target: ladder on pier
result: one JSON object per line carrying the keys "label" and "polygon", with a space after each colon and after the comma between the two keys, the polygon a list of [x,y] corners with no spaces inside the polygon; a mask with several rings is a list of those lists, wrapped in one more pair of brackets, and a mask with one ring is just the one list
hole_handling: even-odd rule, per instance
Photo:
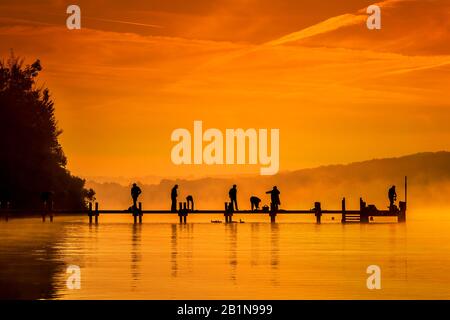
{"label": "ladder on pier", "polygon": [[358,213],[346,213],[343,215],[343,219],[342,222],[345,223],[360,223],[361,221],[361,215]]}

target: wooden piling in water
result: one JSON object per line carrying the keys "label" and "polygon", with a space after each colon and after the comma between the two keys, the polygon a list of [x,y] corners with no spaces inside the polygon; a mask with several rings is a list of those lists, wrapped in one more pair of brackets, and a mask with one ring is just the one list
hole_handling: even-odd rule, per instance
{"label": "wooden piling in water", "polygon": [[225,202],[225,213],[224,211],[225,221],[226,223],[230,223],[232,222],[232,218],[234,210],[233,203],[231,202]]}
{"label": "wooden piling in water", "polygon": [[45,222],[47,213],[47,201],[45,201],[43,202],[42,215],[42,222]]}
{"label": "wooden piling in water", "polygon": [[179,209],[178,213],[180,224],[184,223],[185,225],[187,222],[187,217],[188,213],[187,204],[186,202],[179,202]]}
{"label": "wooden piling in water", "polygon": [[400,200],[399,205],[398,222],[401,223],[407,222],[406,221],[406,211],[407,205],[406,207],[406,202]]}
{"label": "wooden piling in water", "polygon": [[276,218],[278,209],[278,206],[276,204],[270,203],[270,214],[269,212],[271,223],[275,223],[276,222]]}
{"label": "wooden piling in water", "polygon": [[92,202],[89,202],[88,209],[89,224],[92,224],[92,215],[93,217],[92,208]]}
{"label": "wooden piling in water", "polygon": [[366,201],[365,203],[361,197],[360,199],[360,223],[369,223],[369,215],[367,206]]}
{"label": "wooden piling in water", "polygon": [[224,212],[225,222],[228,223],[228,213],[227,215],[228,209],[228,202],[225,202],[224,205]]}
{"label": "wooden piling in water", "polygon": [[342,200],[342,214],[341,223],[346,223],[346,200],[345,196]]}
{"label": "wooden piling in water", "polygon": [[405,176],[404,181],[405,198],[404,201],[400,201],[399,204],[398,222],[404,223],[405,221],[406,223],[406,216],[407,204],[408,186],[408,178],[409,177]]}
{"label": "wooden piling in water", "polygon": [[95,214],[94,212],[95,218],[95,224],[98,224],[99,214],[99,205],[97,201],[95,204]]}
{"label": "wooden piling in water", "polygon": [[133,204],[132,209],[133,223],[136,224],[137,224],[138,218],[138,208],[134,205]]}
{"label": "wooden piling in water", "polygon": [[50,218],[50,222],[53,222],[53,216],[54,212],[53,207],[53,202],[51,199],[50,202],[48,204],[48,208],[47,212],[48,212]]}
{"label": "wooden piling in water", "polygon": [[143,219],[142,204],[143,203],[139,202],[139,223],[142,224]]}
{"label": "wooden piling in water", "polygon": [[319,202],[315,202],[314,212],[315,212],[316,219],[316,223],[319,224],[321,223],[322,210],[321,209],[321,203]]}

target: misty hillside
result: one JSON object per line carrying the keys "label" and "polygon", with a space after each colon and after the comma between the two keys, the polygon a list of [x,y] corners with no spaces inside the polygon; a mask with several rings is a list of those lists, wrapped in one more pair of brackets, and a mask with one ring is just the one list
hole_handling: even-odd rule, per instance
{"label": "misty hillside", "polygon": [[[238,185],[238,202],[241,209],[250,209],[249,197],[255,195],[263,199],[262,204],[269,204],[269,196],[264,193],[277,185],[281,192],[281,207],[286,209],[299,208],[305,209],[312,207],[315,201],[321,201],[323,208],[339,208],[342,197],[347,197],[349,208],[357,208],[359,197],[363,197],[368,203],[374,203],[380,208],[387,206],[387,191],[389,186],[396,185],[399,200],[404,198],[404,177],[408,175],[408,204],[419,206],[445,205],[450,204],[449,198],[450,188],[450,152],[438,152],[434,153],[422,153],[395,158],[378,159],[344,165],[332,165],[281,173],[274,176],[246,176],[238,179],[224,178],[206,178],[195,180],[162,180],[159,184],[141,185],[143,193],[141,199],[145,209],[170,209],[170,190],[175,183],[180,184],[179,195],[180,202],[189,194],[193,195],[198,209],[221,209],[228,198],[228,190],[234,182]],[[97,199],[102,208],[128,208],[131,202],[129,187],[114,183],[99,183],[92,181],[88,181],[87,186],[95,189],[97,193]]]}

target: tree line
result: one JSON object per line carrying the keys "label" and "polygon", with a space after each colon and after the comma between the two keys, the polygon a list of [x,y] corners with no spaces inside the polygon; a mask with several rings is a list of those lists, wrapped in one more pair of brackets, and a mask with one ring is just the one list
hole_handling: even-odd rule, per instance
{"label": "tree line", "polygon": [[18,58],[12,53],[8,59],[0,61],[0,200],[3,207],[8,201],[13,209],[34,209],[41,208],[43,200],[51,199],[55,203],[55,208],[62,209],[81,210],[86,208],[86,202],[94,198],[95,192],[91,189],[86,189],[84,180],[71,174],[66,168],[67,159],[58,140],[62,132],[55,117],[55,107],[48,88],[37,86],[36,80],[42,68],[39,59],[30,65],[26,65],[23,59]]}

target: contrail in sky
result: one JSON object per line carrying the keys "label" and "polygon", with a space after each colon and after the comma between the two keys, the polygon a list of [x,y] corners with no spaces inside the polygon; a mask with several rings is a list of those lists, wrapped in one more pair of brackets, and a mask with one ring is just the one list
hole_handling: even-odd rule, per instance
{"label": "contrail in sky", "polygon": [[[117,20],[92,17],[84,16],[82,14],[82,19],[93,20],[97,21],[114,23],[130,25],[137,26],[152,28],[164,28],[163,26],[154,24],[149,24],[127,21]],[[0,16],[0,20],[10,22],[26,23],[48,25],[57,25],[54,23],[50,23],[39,21],[27,19],[13,18],[12,17]],[[62,17],[62,15],[58,14],[45,13],[48,15]]]}
{"label": "contrail in sky", "polygon": [[163,28],[163,26],[151,24],[138,23],[134,22],[125,21],[109,19],[98,18],[90,17],[86,17],[86,16],[83,18],[87,19],[105,22],[117,23],[131,25],[147,27],[156,28]]}

